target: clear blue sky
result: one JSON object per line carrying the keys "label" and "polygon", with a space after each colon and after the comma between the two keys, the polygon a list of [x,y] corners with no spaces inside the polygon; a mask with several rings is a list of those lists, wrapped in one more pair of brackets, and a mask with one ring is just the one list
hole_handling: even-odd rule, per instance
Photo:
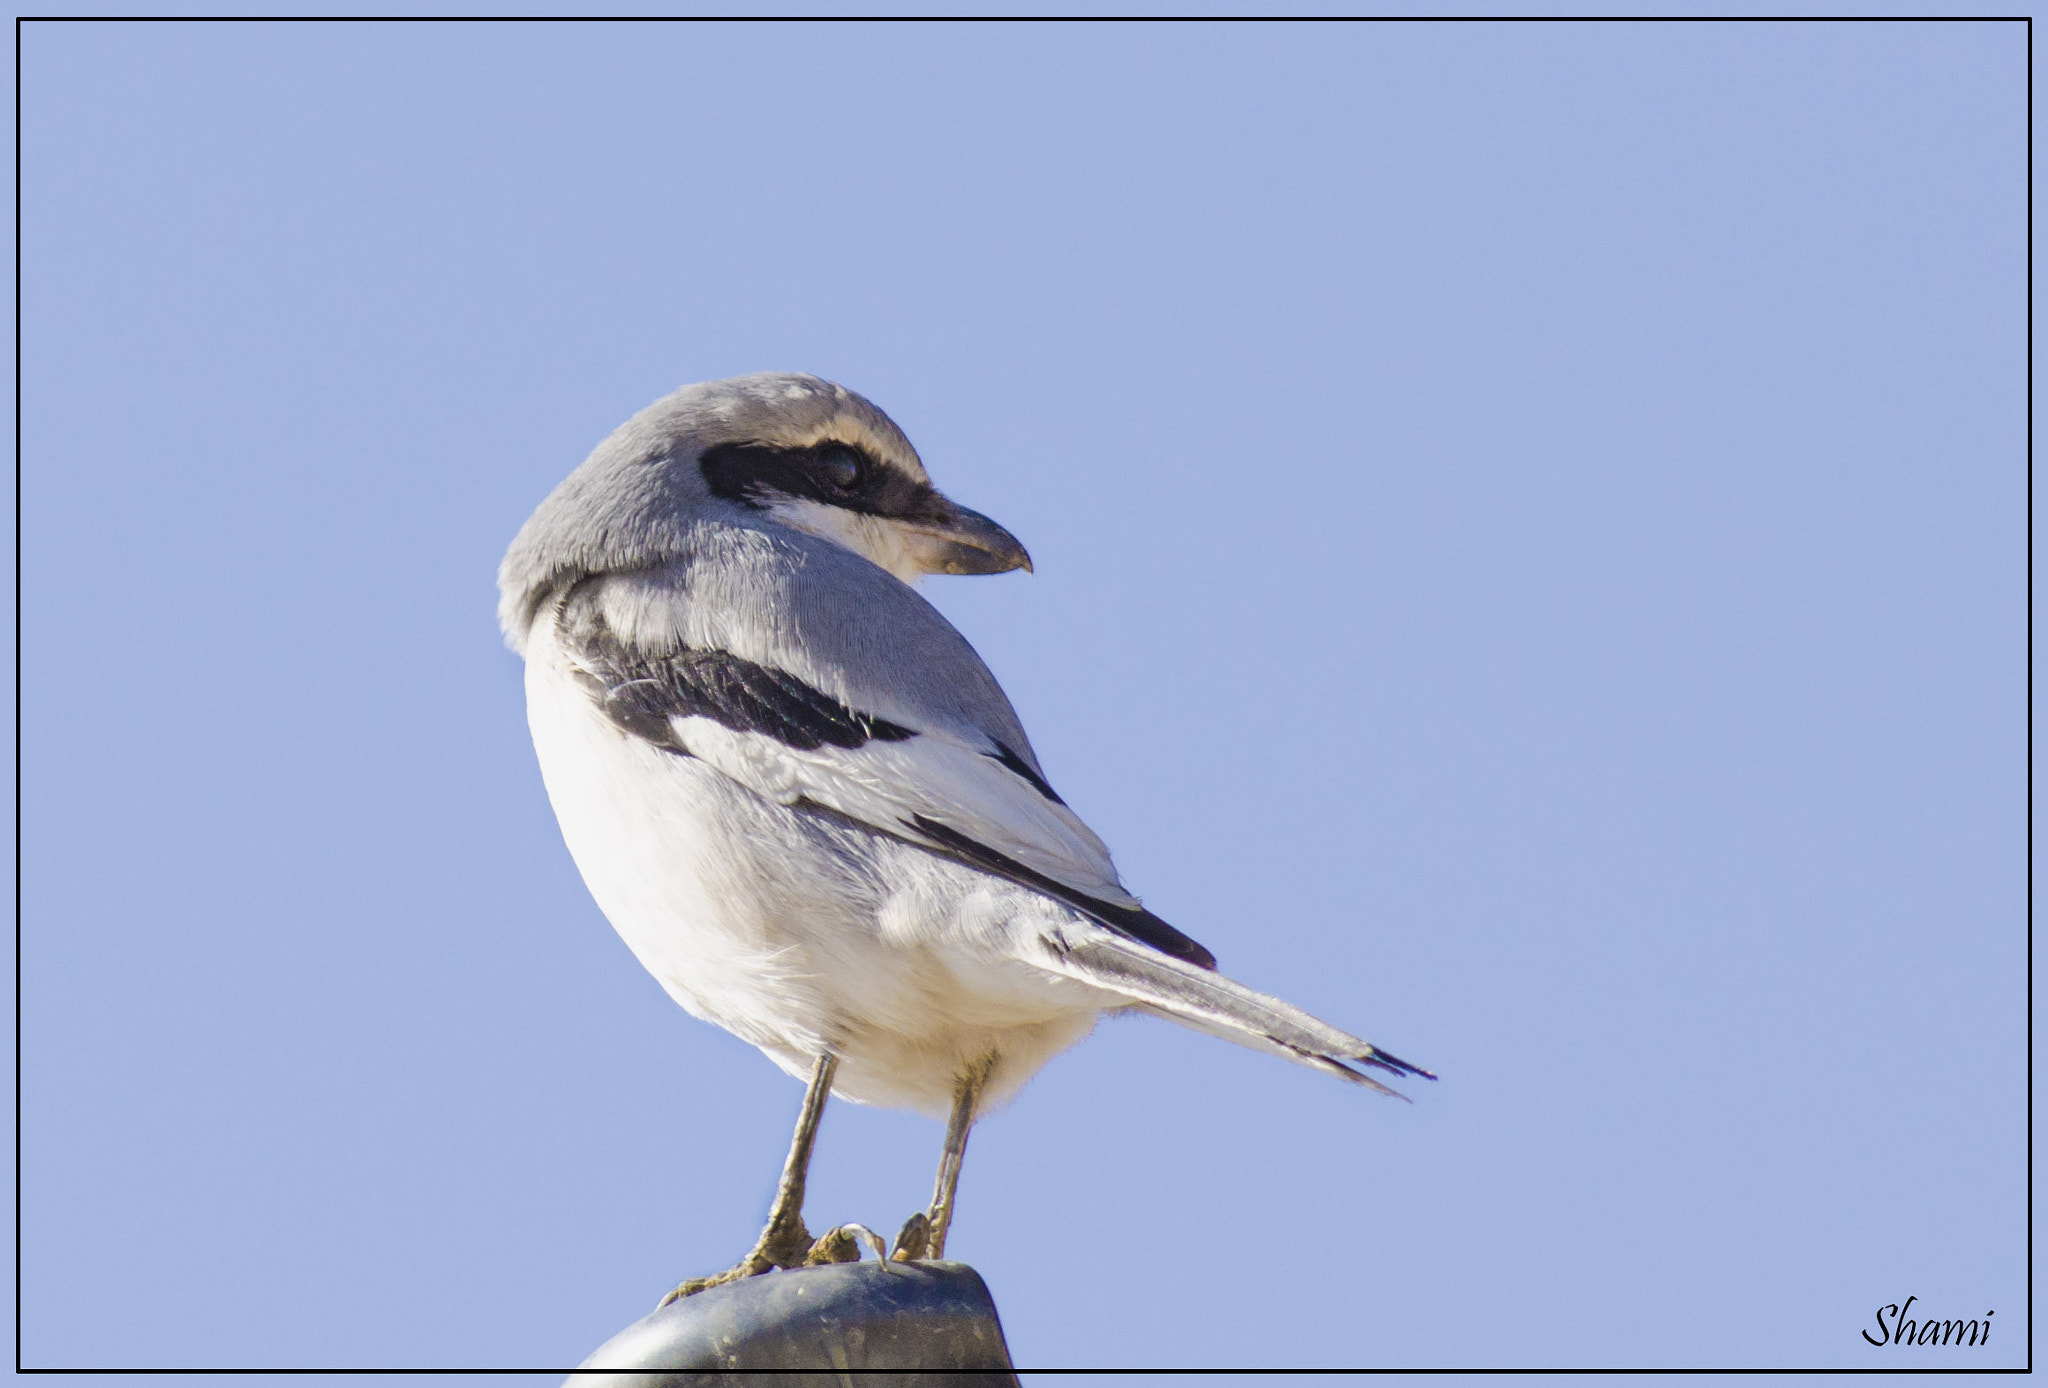
{"label": "clear blue sky", "polygon": [[[1039,572],[926,586],[1007,684],[1057,785],[1113,846],[1129,884],[1241,976],[1442,1072],[1404,1106],[1153,1020],[1111,1020],[974,1133],[951,1250],[987,1276],[1024,1365],[2012,1365],[2024,1356],[2026,1308],[2025,30],[1980,26],[1043,28],[31,27],[23,55],[23,1355],[40,1365],[569,1365],[684,1277],[728,1265],[757,1230],[800,1093],[751,1048],[675,1010],[592,906],[558,837],[525,733],[519,668],[493,628],[493,566],[529,510],[616,422],[681,383],[760,369],[811,370],[866,392],[906,428],[944,489],[1025,539]],[[941,1134],[930,1120],[836,1104],[824,1118],[809,1213],[891,1227],[925,1200]],[[1990,1346],[1874,1351],[1858,1334],[1907,1295],[1938,1316],[1997,1314]]]}

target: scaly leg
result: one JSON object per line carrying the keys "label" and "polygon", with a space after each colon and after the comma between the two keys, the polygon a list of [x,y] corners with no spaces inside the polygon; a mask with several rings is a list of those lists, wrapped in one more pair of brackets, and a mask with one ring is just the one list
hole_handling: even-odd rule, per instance
{"label": "scaly leg", "polygon": [[821,1053],[815,1064],[766,1227],[747,1257],[724,1273],[685,1281],[661,1301],[662,1306],[707,1288],[767,1272],[772,1269],[802,1266],[813,1244],[801,1218],[806,1176],[821,1115],[829,1094],[839,1058],[829,1050]]}
{"label": "scaly leg", "polygon": [[958,1085],[930,1210],[928,1214],[927,1248],[923,1256],[936,1260],[943,1258],[946,1238],[955,1208],[958,1180],[969,1133],[975,1120],[978,1101],[995,1066],[997,1057],[991,1053],[962,1074]]}

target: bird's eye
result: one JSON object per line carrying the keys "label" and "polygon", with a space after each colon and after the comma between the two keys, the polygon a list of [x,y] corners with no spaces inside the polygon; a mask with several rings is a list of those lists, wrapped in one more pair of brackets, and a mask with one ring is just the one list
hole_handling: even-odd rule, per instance
{"label": "bird's eye", "polygon": [[838,490],[852,490],[862,481],[865,470],[865,460],[858,450],[843,444],[825,444],[815,454],[817,474],[828,484]]}

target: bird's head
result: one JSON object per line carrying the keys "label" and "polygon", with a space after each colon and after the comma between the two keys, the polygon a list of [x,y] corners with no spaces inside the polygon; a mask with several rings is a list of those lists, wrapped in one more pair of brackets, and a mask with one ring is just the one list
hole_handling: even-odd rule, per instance
{"label": "bird's head", "polygon": [[934,488],[915,450],[893,421],[866,399],[835,384],[805,375],[773,374],[740,378],[691,389],[709,392],[715,404],[689,441],[695,465],[711,495],[854,551],[908,583],[931,573],[990,574],[1031,567],[1030,557],[1017,539],[989,518],[950,501]]}
{"label": "bird's head", "polygon": [[948,500],[934,488],[913,446],[891,419],[864,397],[818,377],[793,373],[764,373],[683,387],[629,419],[545,500],[516,538],[500,569],[501,620],[516,642],[539,604],[564,575],[647,567],[679,553],[691,526],[717,514],[768,521],[838,544],[910,583],[930,573],[992,574],[1032,565],[1019,540],[991,519]]}

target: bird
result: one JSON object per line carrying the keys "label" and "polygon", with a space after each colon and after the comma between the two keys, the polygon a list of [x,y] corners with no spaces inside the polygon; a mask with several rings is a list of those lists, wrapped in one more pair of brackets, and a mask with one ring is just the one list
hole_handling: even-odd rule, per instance
{"label": "bird", "polygon": [[[1106,846],[1051,785],[1007,696],[969,643],[914,587],[922,577],[1032,571],[1027,549],[1002,525],[941,495],[904,431],[864,396],[811,374],[769,372],[684,386],[626,420],[543,500],[512,541],[498,571],[500,628],[523,666],[531,739],[563,839],[592,897],[639,961],[683,1010],[739,1036],[807,1087],[764,1232],[734,1268],[681,1283],[664,1301],[775,1269],[858,1258],[862,1239],[885,1261],[944,1257],[969,1130],[1108,1013],[1147,1013],[1403,1098],[1368,1072],[1435,1079],[1432,1073],[1219,971],[1213,953],[1146,908],[1122,883]],[[827,1097],[913,1110],[948,1120],[932,1198],[886,1247],[865,1225],[842,1225],[814,1241],[802,1217],[804,1182]]]}

